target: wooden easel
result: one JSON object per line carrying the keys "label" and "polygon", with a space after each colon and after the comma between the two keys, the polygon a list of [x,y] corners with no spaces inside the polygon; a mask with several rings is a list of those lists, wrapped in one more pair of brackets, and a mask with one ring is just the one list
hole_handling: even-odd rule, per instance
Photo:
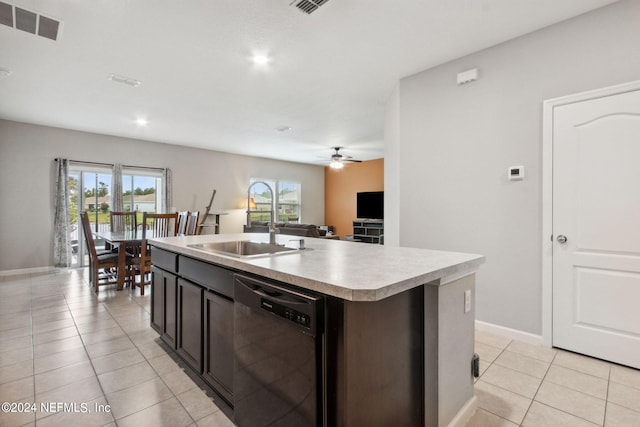
{"label": "wooden easel", "polygon": [[214,224],[207,224],[206,222],[210,214],[211,209],[214,198],[216,194],[216,189],[214,189],[209,203],[206,207],[205,213],[201,217],[201,222],[198,226],[198,234],[202,234],[202,229],[205,227],[215,227],[215,233],[217,234],[219,231],[219,222],[217,217]]}

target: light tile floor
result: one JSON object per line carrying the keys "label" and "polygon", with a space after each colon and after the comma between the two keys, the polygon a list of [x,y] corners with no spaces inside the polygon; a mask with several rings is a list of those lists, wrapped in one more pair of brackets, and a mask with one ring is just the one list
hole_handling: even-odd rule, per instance
{"label": "light tile floor", "polygon": [[640,371],[565,351],[527,344],[476,330],[476,351],[481,357],[481,375],[475,384],[475,393],[478,398],[478,409],[467,427],[559,426],[592,427],[596,426],[617,427],[640,427]]}
{"label": "light tile floor", "polygon": [[[140,296],[140,289],[117,291],[112,287],[102,287],[97,297],[86,282],[86,269],[52,273],[5,276],[0,277],[0,402],[12,402],[16,412],[0,411],[0,426],[172,426],[234,426],[227,416],[229,408],[183,365],[150,327],[150,295]],[[36,403],[36,411],[26,412],[23,405]],[[46,409],[40,404],[50,404]]]}
{"label": "light tile floor", "polygon": [[[19,404],[37,404],[34,412],[0,412],[0,426],[231,426],[228,407],[185,368],[149,326],[150,297],[128,289],[119,292],[104,286],[96,296],[86,283],[86,269],[61,272],[0,277],[0,402]],[[468,427],[547,426],[640,426],[640,371],[563,351],[535,346],[476,331],[476,351],[481,355],[481,376],[474,387],[480,406]],[[43,410],[40,403],[50,403],[48,410]]]}

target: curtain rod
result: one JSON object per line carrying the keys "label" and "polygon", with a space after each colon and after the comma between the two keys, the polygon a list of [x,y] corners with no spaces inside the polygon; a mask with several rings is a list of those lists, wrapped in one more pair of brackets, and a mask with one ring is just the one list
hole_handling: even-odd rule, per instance
{"label": "curtain rod", "polygon": [[[115,164],[105,163],[95,162],[67,159],[70,162],[84,164],[90,165],[107,166],[113,167],[114,165]],[[60,158],[55,158],[55,161],[59,161],[62,159]]]}
{"label": "curtain rod", "polygon": [[147,169],[151,170],[162,171],[166,170],[166,168],[152,167],[139,166],[127,165],[122,165],[123,168],[142,169]]}
{"label": "curtain rod", "polygon": [[[70,162],[90,165],[107,166],[112,167],[115,165],[112,163],[104,163],[98,162],[82,161],[78,160],[66,159]],[[146,169],[158,171],[163,171],[167,168],[151,167],[139,166],[129,165],[122,165],[123,168],[142,169]],[[55,158],[55,161],[59,161],[61,158]]]}

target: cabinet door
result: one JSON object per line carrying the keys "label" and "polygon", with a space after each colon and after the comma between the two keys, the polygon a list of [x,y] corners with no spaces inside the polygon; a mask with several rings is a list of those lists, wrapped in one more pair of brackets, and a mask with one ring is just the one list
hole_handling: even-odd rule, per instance
{"label": "cabinet door", "polygon": [[204,377],[228,402],[232,404],[234,357],[233,342],[234,326],[233,301],[207,290],[204,295]]}
{"label": "cabinet door", "polygon": [[164,272],[164,304],[163,308],[164,312],[164,327],[162,331],[161,338],[174,349],[176,348],[177,326],[177,276],[168,272]]}
{"label": "cabinet door", "polygon": [[176,323],[177,318],[176,313],[176,297],[177,287],[176,283],[177,277],[173,274],[167,272],[152,265],[151,300],[151,327],[160,333],[162,339],[173,348],[175,348],[176,340]]}
{"label": "cabinet door", "polygon": [[203,289],[199,286],[180,278],[178,280],[178,319],[177,350],[184,360],[192,366],[197,372],[202,373],[202,305]]}
{"label": "cabinet door", "polygon": [[151,274],[152,274],[151,283],[151,327],[161,334],[163,333],[164,329],[164,272],[160,269],[152,265]]}

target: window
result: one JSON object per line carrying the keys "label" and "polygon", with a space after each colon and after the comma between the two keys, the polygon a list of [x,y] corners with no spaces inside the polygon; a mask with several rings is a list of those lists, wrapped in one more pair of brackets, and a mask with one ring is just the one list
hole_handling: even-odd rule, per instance
{"label": "window", "polygon": [[254,205],[250,206],[252,221],[269,221],[271,216],[272,196],[268,188],[262,182],[268,184],[271,189],[276,192],[276,209],[277,215],[276,222],[283,222],[298,221],[301,217],[301,184],[289,181],[277,181],[266,179],[260,179],[252,178],[250,181],[251,191],[249,196]]}
{"label": "window", "polygon": [[162,200],[161,196],[163,191],[162,174],[161,172],[148,171],[144,170],[124,169],[122,177],[123,201],[124,211],[152,212],[154,213],[163,212],[165,209],[161,206]]}
{"label": "window", "polygon": [[301,185],[298,183],[282,181],[278,183],[278,215],[279,221],[286,222],[298,222],[300,218],[300,189]]}

